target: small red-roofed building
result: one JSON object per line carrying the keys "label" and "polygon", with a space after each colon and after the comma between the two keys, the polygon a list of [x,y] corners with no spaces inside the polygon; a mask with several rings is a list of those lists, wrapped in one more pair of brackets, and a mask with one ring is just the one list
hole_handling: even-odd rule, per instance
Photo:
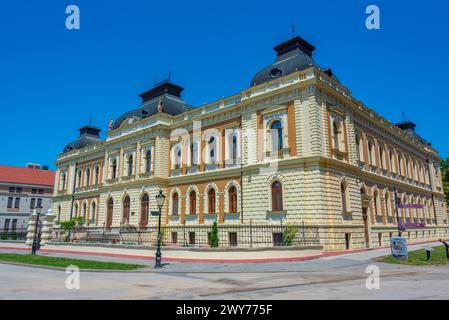
{"label": "small red-roofed building", "polygon": [[51,207],[54,186],[55,172],[48,170],[48,167],[28,163],[26,167],[20,167],[0,165],[0,236],[6,237],[6,235],[19,234],[25,233],[30,215],[37,206],[42,206],[41,213],[46,214]]}

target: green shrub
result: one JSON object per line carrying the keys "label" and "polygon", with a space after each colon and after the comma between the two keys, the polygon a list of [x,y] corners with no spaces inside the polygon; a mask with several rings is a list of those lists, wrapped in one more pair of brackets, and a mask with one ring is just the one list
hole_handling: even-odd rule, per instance
{"label": "green shrub", "polygon": [[1,234],[0,239],[1,240],[7,240],[7,235],[5,234]]}
{"label": "green shrub", "polygon": [[284,247],[285,246],[292,246],[293,244],[293,242],[296,237],[298,232],[297,227],[296,227],[292,225],[287,225],[284,230],[283,233],[282,238]]}
{"label": "green shrub", "polygon": [[13,232],[12,235],[12,240],[17,240],[17,236],[16,232]]}
{"label": "green shrub", "polygon": [[219,245],[218,230],[218,226],[216,221],[215,220],[212,226],[212,230],[209,237],[209,241],[210,247],[215,248],[217,248]]}

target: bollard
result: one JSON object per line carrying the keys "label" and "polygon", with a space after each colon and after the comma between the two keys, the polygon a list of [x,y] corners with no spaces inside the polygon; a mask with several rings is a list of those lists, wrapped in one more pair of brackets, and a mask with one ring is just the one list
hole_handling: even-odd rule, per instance
{"label": "bollard", "polygon": [[426,246],[425,248],[427,256],[427,261],[430,261],[431,259],[431,251],[433,251],[433,248],[429,246]]}
{"label": "bollard", "polygon": [[439,241],[445,245],[447,258],[449,261],[449,244],[448,244],[442,240],[440,239]]}

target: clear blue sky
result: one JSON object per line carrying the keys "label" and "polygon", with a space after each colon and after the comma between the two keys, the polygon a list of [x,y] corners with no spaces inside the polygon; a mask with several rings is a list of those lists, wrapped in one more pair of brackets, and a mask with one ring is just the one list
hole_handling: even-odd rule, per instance
{"label": "clear blue sky", "polygon": [[[88,123],[91,115],[94,124],[106,131],[108,120],[138,106],[140,93],[151,87],[156,76],[159,80],[167,77],[169,68],[173,73],[172,80],[185,87],[184,99],[195,106],[234,94],[247,87],[254,73],[272,62],[275,57],[272,47],[291,37],[291,24],[296,24],[297,33],[316,46],[315,59],[321,65],[332,68],[343,84],[351,90],[354,96],[394,123],[402,120],[402,111],[406,112],[406,118],[416,122],[418,132],[433,143],[443,157],[449,156],[448,134],[449,104],[448,94],[449,65],[448,60],[449,6],[447,1],[426,1],[423,6],[414,1],[321,1],[283,0],[233,1],[131,1],[56,0],[52,1],[13,1],[2,3],[0,10],[0,95],[1,117],[0,131],[1,143],[0,164],[23,166],[28,161],[53,166],[57,155],[67,143],[77,138],[78,128]],[[381,31],[368,31],[365,27],[365,7],[374,3],[381,8]],[[81,30],[70,31],[65,28],[65,7],[70,4],[78,5],[81,12]]]}

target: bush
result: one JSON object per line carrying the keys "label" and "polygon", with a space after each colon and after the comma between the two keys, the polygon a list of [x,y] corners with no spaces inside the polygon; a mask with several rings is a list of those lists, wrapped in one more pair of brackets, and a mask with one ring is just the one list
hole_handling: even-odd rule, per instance
{"label": "bush", "polygon": [[217,248],[219,245],[218,230],[218,226],[216,221],[215,220],[212,226],[212,230],[209,237],[209,241],[210,247],[215,248]]}
{"label": "bush", "polygon": [[13,232],[12,235],[12,240],[17,240],[17,236],[16,232]]}
{"label": "bush", "polygon": [[293,242],[296,237],[298,232],[297,227],[296,227],[292,225],[287,225],[284,230],[283,233],[282,238],[284,247],[285,246],[292,246],[293,244]]}
{"label": "bush", "polygon": [[1,234],[0,239],[1,240],[7,240],[7,235],[5,234]]}

